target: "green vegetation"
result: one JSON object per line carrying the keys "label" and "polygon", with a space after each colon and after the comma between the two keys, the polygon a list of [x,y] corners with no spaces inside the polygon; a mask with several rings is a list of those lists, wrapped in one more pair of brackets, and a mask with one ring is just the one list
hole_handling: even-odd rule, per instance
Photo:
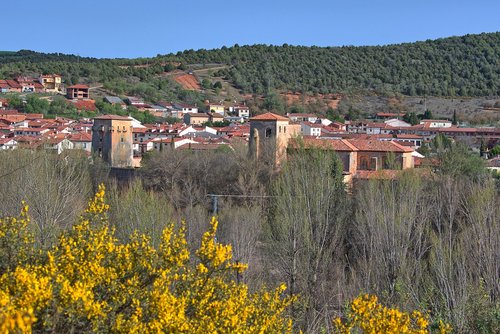
{"label": "green vegetation", "polygon": [[[178,63],[177,69],[182,70],[212,64],[226,64],[228,68],[215,72],[214,76],[223,77],[244,93],[266,94],[275,90],[316,93],[367,91],[401,93],[407,95],[462,96],[481,96],[500,95],[500,72],[498,62],[500,55],[500,32],[496,32],[395,45],[360,47],[325,47],[275,46],[260,45],[224,47],[212,50],[192,50],[150,58],[126,59],[104,59],[84,58],[73,55],[45,54],[25,50],[14,53],[0,53],[0,77],[14,77],[22,74],[61,73],[68,84],[80,81],[104,83],[105,87],[119,94],[134,94],[153,100],[157,98],[177,97],[184,101],[182,88],[159,74],[176,69],[173,63]],[[212,84],[208,79],[201,83],[205,89],[212,88],[219,91],[223,84],[218,81]]]}

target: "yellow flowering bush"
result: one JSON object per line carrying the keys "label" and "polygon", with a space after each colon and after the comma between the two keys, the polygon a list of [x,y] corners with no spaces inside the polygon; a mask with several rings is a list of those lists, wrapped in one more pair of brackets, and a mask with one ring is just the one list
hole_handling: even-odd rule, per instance
{"label": "yellow flowering bush", "polygon": [[[25,251],[13,255],[18,266],[6,267],[0,278],[0,333],[60,332],[169,333],[257,333],[291,332],[292,324],[284,312],[292,302],[292,298],[281,298],[285,287],[281,286],[274,291],[264,290],[251,294],[245,284],[236,283],[233,279],[237,272],[243,272],[246,266],[232,261],[231,246],[216,243],[217,219],[213,219],[209,230],[204,234],[199,248],[193,256],[187,246],[184,227],[177,229],[171,224],[163,232],[161,244],[158,248],[153,247],[148,236],[133,233],[128,243],[119,242],[107,222],[107,212],[109,208],[105,201],[105,189],[101,186],[77,224],[69,231],[61,235],[56,245],[44,253],[35,253],[32,239],[26,237],[21,240]],[[8,234],[0,234],[0,241],[18,235],[27,235],[27,208],[22,213],[23,223],[15,225],[11,218],[0,223],[9,224]],[[26,254],[38,254],[35,261],[28,263]]]}
{"label": "yellow flowering bush", "polygon": [[[362,333],[373,334],[381,333],[390,334],[425,334],[430,333],[428,316],[418,311],[414,311],[410,313],[404,312],[394,308],[389,308],[379,304],[377,296],[365,294],[358,297],[352,301],[350,309],[345,320],[338,318],[334,320],[334,323],[337,333],[346,334],[362,332]],[[440,321],[439,326],[439,334],[445,334],[451,332],[451,326]]]}

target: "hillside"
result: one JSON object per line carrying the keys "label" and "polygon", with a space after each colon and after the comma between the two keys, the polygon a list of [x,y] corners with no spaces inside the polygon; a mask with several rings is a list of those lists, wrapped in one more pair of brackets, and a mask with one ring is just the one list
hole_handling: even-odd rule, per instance
{"label": "hillside", "polygon": [[431,41],[375,47],[330,47],[268,46],[262,45],[225,48],[208,51],[200,50],[196,52],[188,51],[176,55],[178,60],[186,63],[217,62],[235,65],[229,70],[225,71],[225,75],[239,88],[245,92],[258,93],[265,93],[269,87],[284,90],[330,93],[362,89],[371,90],[397,92],[407,95],[469,96],[499,95],[500,90],[500,33],[492,33],[448,38]]}
{"label": "hillside", "polygon": [[[265,94],[272,90],[315,93],[332,93],[368,91],[398,93],[410,96],[422,95],[445,96],[500,96],[500,32],[496,32],[385,46],[351,47],[331,47],[273,46],[261,45],[224,47],[212,50],[192,50],[150,58],[126,59],[105,59],[83,58],[72,55],[46,54],[23,50],[15,53],[0,53],[0,77],[43,72],[59,72],[71,83],[82,81],[103,83],[118,93],[132,93],[140,83],[139,93],[149,90],[163,90],[167,84],[159,82],[168,78],[162,74],[178,69],[202,68],[208,64],[226,65],[224,69],[213,71],[212,76],[222,78],[242,93]],[[161,94],[149,92],[151,98]]]}

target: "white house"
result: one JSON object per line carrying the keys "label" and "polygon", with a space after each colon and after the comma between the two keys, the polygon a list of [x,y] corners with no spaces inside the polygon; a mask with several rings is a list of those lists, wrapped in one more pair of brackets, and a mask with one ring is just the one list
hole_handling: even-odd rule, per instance
{"label": "white house", "polygon": [[46,141],[44,143],[44,148],[47,150],[53,150],[58,154],[67,149],[73,149],[74,147],[73,143],[67,139],[66,138],[58,137],[60,138],[55,137],[57,138],[50,138]]}
{"label": "white house", "polygon": [[309,122],[313,123],[317,121],[318,117],[317,116],[313,114],[299,113],[292,113],[287,115],[291,122]]}
{"label": "white house", "polygon": [[321,136],[322,129],[323,125],[309,122],[302,122],[301,125],[301,131],[302,135],[309,136]]}
{"label": "white house", "polygon": [[396,118],[392,118],[394,119],[390,119],[383,122],[389,126],[394,127],[409,127],[412,125],[402,120]]}
{"label": "white house", "polygon": [[182,103],[174,103],[173,105],[174,109],[183,113],[197,113],[199,112],[197,107],[195,106],[190,105]]}
{"label": "white house", "polygon": [[17,148],[17,141],[12,138],[0,138],[0,150],[11,150]]}
{"label": "white house", "polygon": [[447,128],[452,126],[452,122],[447,120],[429,120],[425,119],[420,122],[421,125],[424,125],[424,127],[437,128]]}

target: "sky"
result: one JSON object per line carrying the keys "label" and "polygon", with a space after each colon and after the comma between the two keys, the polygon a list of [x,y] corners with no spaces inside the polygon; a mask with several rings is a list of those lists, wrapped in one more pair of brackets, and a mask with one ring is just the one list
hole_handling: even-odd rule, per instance
{"label": "sky", "polygon": [[122,58],[151,57],[191,49],[212,49],[224,46],[261,44],[318,46],[369,45],[383,45],[417,41],[469,34],[500,31],[500,0],[304,0],[254,0],[250,1],[232,0],[80,0],[76,1],[60,0],[29,0],[15,1],[2,0],[0,11],[2,31],[0,35],[0,50],[11,51],[26,49],[42,52],[57,52],[102,58]]}

